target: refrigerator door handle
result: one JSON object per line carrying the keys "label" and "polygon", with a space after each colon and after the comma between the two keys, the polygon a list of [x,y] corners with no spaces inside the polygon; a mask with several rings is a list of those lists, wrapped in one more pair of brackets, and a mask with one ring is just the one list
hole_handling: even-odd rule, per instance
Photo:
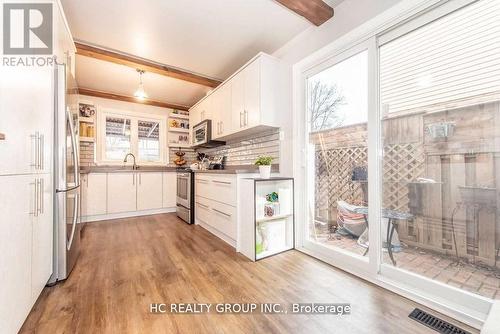
{"label": "refrigerator door handle", "polygon": [[77,187],[80,186],[79,173],[78,149],[76,136],[75,132],[75,128],[73,122],[71,113],[69,109],[67,109],[67,116],[70,128],[71,136],[71,140],[73,148],[73,162],[75,177],[75,184]]}
{"label": "refrigerator door handle", "polygon": [[75,233],[78,220],[79,207],[80,203],[79,199],[79,195],[77,192],[74,199],[75,201],[73,213],[73,221],[72,226],[71,235],[67,243],[67,250],[69,251],[71,248]]}

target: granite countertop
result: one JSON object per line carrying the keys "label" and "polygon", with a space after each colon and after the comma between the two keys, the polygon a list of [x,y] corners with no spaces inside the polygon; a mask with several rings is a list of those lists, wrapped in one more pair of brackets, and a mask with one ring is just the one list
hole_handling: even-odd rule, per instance
{"label": "granite countertop", "polygon": [[[81,174],[96,173],[112,173],[129,172],[133,172],[132,166],[128,165],[126,166],[83,166],[79,169]],[[137,172],[176,172],[176,166],[139,166],[139,169],[135,170]]]}

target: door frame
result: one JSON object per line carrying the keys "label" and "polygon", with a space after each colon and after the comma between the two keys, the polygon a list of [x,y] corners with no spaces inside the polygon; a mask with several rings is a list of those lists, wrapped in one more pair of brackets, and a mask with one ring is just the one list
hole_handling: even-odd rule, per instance
{"label": "door frame", "polygon": [[[379,43],[384,43],[462,7],[478,0],[404,0],[396,5],[298,62],[292,66],[293,132],[293,172],[296,182],[296,212],[297,220],[296,237],[296,249],[368,281],[429,307],[478,329],[482,326],[492,305],[492,300],[392,266],[382,262],[381,217],[380,213],[382,193],[381,173],[382,169],[381,118],[379,103],[379,68],[378,51]],[[368,49],[368,106],[368,174],[378,176],[371,178],[368,187],[369,214],[371,222],[369,231],[370,245],[368,259],[361,259],[346,252],[338,251],[325,251],[326,247],[317,245],[307,241],[309,208],[307,206],[307,196],[313,196],[308,189],[305,170],[309,161],[315,161],[306,155],[307,136],[306,107],[306,83],[308,75],[339,61],[355,53],[360,46]]]}

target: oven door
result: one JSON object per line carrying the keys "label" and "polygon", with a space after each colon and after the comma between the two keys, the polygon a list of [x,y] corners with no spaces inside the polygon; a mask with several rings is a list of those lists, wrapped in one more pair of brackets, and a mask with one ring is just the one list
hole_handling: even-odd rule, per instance
{"label": "oven door", "polygon": [[177,190],[176,203],[183,206],[188,209],[190,209],[191,203],[190,204],[191,192],[191,186],[190,188],[191,180],[191,173],[177,173]]}

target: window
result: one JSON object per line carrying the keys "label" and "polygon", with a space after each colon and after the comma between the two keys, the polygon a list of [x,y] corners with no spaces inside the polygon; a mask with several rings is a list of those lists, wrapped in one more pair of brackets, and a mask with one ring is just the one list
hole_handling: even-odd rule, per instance
{"label": "window", "polygon": [[151,121],[145,121],[139,120],[138,124],[139,128],[139,134],[138,132],[139,142],[138,150],[139,152],[139,160],[144,161],[152,162],[156,162],[160,160],[160,152],[159,129],[159,122]]}
{"label": "window", "polygon": [[137,116],[137,113],[121,112],[109,112],[103,111],[100,115],[100,124],[105,124],[100,132],[97,148],[98,154],[98,163],[122,163],[126,154],[131,153],[135,155],[138,163],[145,164],[154,164],[165,163],[168,156],[166,152],[167,147],[166,132],[166,116],[159,116],[141,115]]}
{"label": "window", "polygon": [[127,153],[131,152],[131,120],[129,119],[114,117],[106,117],[106,133],[105,144],[106,160],[118,160],[122,159]]}
{"label": "window", "polygon": [[313,132],[326,130],[367,122],[367,82],[368,78],[367,71],[367,51],[364,51],[318,73],[308,79],[308,105],[310,117],[310,131]]}

